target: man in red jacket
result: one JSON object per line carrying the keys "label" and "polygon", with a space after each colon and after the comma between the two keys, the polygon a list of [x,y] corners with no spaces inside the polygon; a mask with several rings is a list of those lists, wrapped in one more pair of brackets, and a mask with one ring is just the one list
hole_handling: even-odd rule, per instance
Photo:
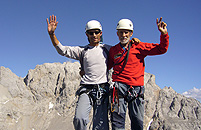
{"label": "man in red jacket", "polygon": [[149,55],[157,55],[166,53],[169,45],[169,36],[166,28],[167,24],[162,21],[161,17],[159,21],[157,17],[156,24],[157,22],[158,29],[161,33],[160,40],[160,44],[148,43],[141,42],[137,44],[133,44],[130,42],[130,38],[133,34],[133,23],[128,19],[122,19],[118,22],[117,29],[117,34],[119,38],[120,42],[109,50],[109,56],[108,65],[109,69],[113,67],[113,72],[112,76],[114,84],[111,107],[112,113],[111,112],[112,128],[114,130],[125,130],[125,120],[127,105],[129,110],[129,115],[131,122],[131,130],[143,130],[144,106],[144,73],[145,67],[144,58]]}

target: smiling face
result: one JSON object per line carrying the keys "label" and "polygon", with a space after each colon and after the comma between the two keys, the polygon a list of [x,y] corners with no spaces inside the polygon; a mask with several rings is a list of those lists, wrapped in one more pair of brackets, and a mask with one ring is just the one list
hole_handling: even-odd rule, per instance
{"label": "smiling face", "polygon": [[87,36],[91,46],[95,46],[98,45],[101,39],[102,33],[99,29],[91,29],[93,30],[88,30],[86,33]]}
{"label": "smiling face", "polygon": [[117,36],[118,36],[121,43],[122,44],[127,44],[129,42],[130,38],[133,34],[133,32],[129,30],[123,29],[119,29],[117,32]]}

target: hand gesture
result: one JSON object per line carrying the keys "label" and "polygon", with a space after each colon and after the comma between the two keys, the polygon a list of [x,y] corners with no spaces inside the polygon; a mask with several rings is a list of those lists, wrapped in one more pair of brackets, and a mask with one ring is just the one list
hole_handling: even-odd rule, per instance
{"label": "hand gesture", "polygon": [[56,29],[58,22],[57,20],[56,22],[56,16],[52,15],[52,17],[51,15],[49,19],[51,20],[49,22],[48,18],[46,19],[48,27],[48,32],[50,35],[55,33],[54,32]]}
{"label": "hand gesture", "polygon": [[158,18],[156,19],[156,23],[158,27],[158,29],[161,33],[162,34],[167,34],[167,27],[166,29],[167,24],[162,21],[162,16],[158,22]]}

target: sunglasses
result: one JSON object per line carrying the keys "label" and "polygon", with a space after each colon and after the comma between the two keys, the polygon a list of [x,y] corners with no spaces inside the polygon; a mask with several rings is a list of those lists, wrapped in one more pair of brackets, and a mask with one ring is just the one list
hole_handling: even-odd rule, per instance
{"label": "sunglasses", "polygon": [[96,35],[100,33],[100,31],[97,31],[93,32],[86,32],[90,35],[93,35],[95,32]]}

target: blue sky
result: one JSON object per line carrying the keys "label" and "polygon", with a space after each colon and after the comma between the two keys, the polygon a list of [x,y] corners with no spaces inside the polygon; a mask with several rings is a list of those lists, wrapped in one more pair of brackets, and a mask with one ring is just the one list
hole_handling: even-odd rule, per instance
{"label": "blue sky", "polygon": [[200,37],[201,23],[201,0],[167,0],[169,1],[161,0],[100,0],[76,0],[72,1],[62,0],[17,0],[3,0],[0,5],[1,14],[0,15],[1,26],[0,35],[1,39],[0,56],[0,65],[10,69],[17,75],[24,78],[27,74],[29,69],[34,69],[36,65],[47,63],[73,61],[64,57],[60,56],[52,45],[47,32],[46,18],[53,14],[57,16],[59,22],[56,32],[58,39],[65,45],[75,46],[78,45],[86,45],[88,42],[84,32],[85,24],[90,20],[95,19],[100,21],[103,27],[103,33],[104,43],[114,45],[119,42],[116,33],[116,26],[119,20],[123,18],[128,18],[132,20],[134,24],[134,35],[132,36],[139,38],[142,42],[158,43],[160,35],[156,25],[156,18],[163,17],[163,19],[168,25],[168,32],[170,36],[170,44],[168,52],[166,54],[158,56],[149,56],[145,59],[146,63],[146,72],[154,74],[156,77],[156,83],[162,88],[166,86],[171,87],[177,92],[181,93],[195,88],[201,89],[201,83],[200,75],[201,69],[201,54],[200,50],[201,46],[201,35]]}

